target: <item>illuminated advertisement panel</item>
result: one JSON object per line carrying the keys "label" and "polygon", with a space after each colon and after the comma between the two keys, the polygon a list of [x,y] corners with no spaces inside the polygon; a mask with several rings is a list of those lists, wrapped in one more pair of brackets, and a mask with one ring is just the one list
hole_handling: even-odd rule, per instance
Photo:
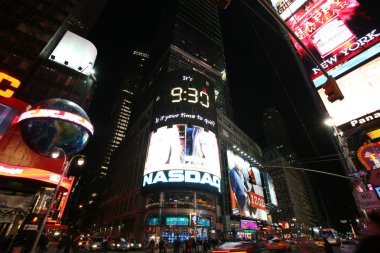
{"label": "illuminated advertisement panel", "polygon": [[[34,180],[41,181],[53,184],[57,184],[60,178],[60,174],[54,173],[44,170],[19,166],[14,166],[0,163],[0,176],[14,177],[21,178],[30,179]],[[64,177],[62,181],[61,186],[67,190],[69,190],[74,180],[73,176],[69,178],[65,177]]]}
{"label": "illuminated advertisement panel", "polygon": [[216,118],[214,103],[214,93],[210,84],[204,76],[196,72],[180,70],[167,73],[160,83],[160,91],[155,100],[148,146],[143,178],[143,189],[145,190],[170,187],[204,189],[221,193],[221,179],[219,151],[215,127]]}
{"label": "illuminated advertisement panel", "polygon": [[265,178],[267,190],[266,192],[268,197],[267,201],[272,204],[276,206],[278,206],[277,198],[276,195],[274,186],[272,177],[270,176],[268,172],[264,172]]}
{"label": "illuminated advertisement panel", "polygon": [[259,229],[257,223],[251,220],[241,220],[241,228],[245,230],[257,230]]}
{"label": "illuminated advertisement panel", "polygon": [[259,170],[255,167],[251,167],[249,163],[241,157],[229,150],[227,150],[227,156],[229,172],[229,179],[231,199],[231,206],[233,215],[242,216],[264,220],[268,220],[267,215],[263,189]]}
{"label": "illuminated advertisement panel", "polygon": [[[338,85],[344,96],[343,100],[332,103],[328,101],[323,89],[319,89],[318,92],[330,116],[333,120],[335,125],[340,127],[343,130],[348,130],[359,127],[370,122],[380,118],[379,110],[380,108],[380,100],[377,95],[380,94],[380,69],[380,58],[378,58],[360,67],[336,80]],[[365,115],[372,115],[372,117],[362,117]]]}
{"label": "illuminated advertisement panel", "polygon": [[[336,77],[353,68],[378,55],[380,51],[380,32],[378,19],[371,16],[362,4],[355,0],[347,0],[343,1],[335,0],[312,0],[304,4],[302,1],[272,1],[272,4],[279,14],[282,14],[278,6],[288,5],[298,7],[292,9],[292,15],[282,16],[287,25],[313,54],[319,58],[321,66],[333,76]],[[299,54],[307,72],[317,88],[321,86],[327,79],[320,70],[309,58],[304,50],[296,41],[292,36],[290,36]],[[300,3],[295,5],[296,2]]]}
{"label": "illuminated advertisement panel", "polygon": [[0,103],[0,139],[2,138],[5,133],[6,132],[16,116],[16,115],[20,112],[10,107]]}
{"label": "illuminated advertisement panel", "polygon": [[93,66],[96,59],[97,54],[97,50],[93,43],[82,37],[67,30],[65,34],[59,43],[50,56],[49,59],[60,64],[68,67],[82,73],[86,75],[90,75],[93,70]]}

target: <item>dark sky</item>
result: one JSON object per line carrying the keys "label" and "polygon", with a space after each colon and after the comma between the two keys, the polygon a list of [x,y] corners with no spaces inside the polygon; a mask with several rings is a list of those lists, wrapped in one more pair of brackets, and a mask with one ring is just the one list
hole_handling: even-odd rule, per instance
{"label": "dark sky", "polygon": [[[264,149],[266,145],[262,126],[262,115],[265,108],[269,106],[276,106],[284,118],[291,141],[296,152],[304,159],[311,158],[319,160],[326,160],[323,156],[337,153],[328,134],[319,110],[314,101],[309,84],[305,80],[287,43],[280,34],[271,28],[275,23],[272,18],[258,7],[253,12],[246,8],[241,8],[240,1],[234,0],[226,10],[221,10],[221,24],[234,117],[236,124]],[[107,8],[94,29],[90,39],[98,49],[98,57],[95,64],[98,80],[98,86],[89,115],[95,127],[96,136],[90,142],[86,148],[89,152],[95,152],[102,139],[106,133],[109,116],[122,72],[118,65],[121,59],[125,58],[133,44],[141,40],[149,41],[153,37],[159,6],[158,1],[131,1],[126,9],[118,5],[117,1],[112,1]],[[347,210],[351,210],[353,205],[352,195],[349,191],[348,180],[313,173],[316,190],[327,200],[326,205],[334,220],[347,218]],[[338,161],[326,162],[304,164],[306,168],[343,174],[341,165]]]}
{"label": "dark sky", "polygon": [[[332,139],[327,130],[320,108],[316,100],[316,90],[305,79],[296,60],[298,58],[289,47],[286,41],[277,30],[273,29],[276,23],[272,17],[266,13],[256,1],[246,1],[256,3],[252,9],[248,8],[237,1],[232,1],[229,7],[221,12],[221,21],[229,81],[236,124],[262,147],[266,146],[262,124],[262,115],[266,107],[275,106],[283,116],[293,147],[302,160],[317,160],[317,162],[303,164],[305,168],[330,172],[343,175],[343,168],[335,155],[337,154]],[[326,207],[329,212],[333,223],[353,215],[354,205],[353,199],[349,186],[350,181],[341,178],[312,173],[311,174],[315,189],[326,201]]]}

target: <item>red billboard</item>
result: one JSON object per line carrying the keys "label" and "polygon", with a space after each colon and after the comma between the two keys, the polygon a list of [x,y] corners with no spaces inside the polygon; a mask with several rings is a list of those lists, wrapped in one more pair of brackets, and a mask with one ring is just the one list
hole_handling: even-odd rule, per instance
{"label": "red billboard", "polygon": [[[362,64],[366,61],[379,55],[380,51],[380,43],[379,22],[377,17],[362,3],[356,0],[331,0],[287,1],[287,5],[281,5],[284,1],[276,0],[272,0],[272,4],[277,11],[285,21],[287,25],[296,35],[302,42],[320,61],[321,66],[331,75],[335,77],[339,76],[352,69]],[[306,54],[305,50],[301,47],[293,37],[291,37],[292,41],[298,52],[309,76],[313,80],[315,87],[319,87],[324,83],[326,79],[320,69],[312,63]]]}

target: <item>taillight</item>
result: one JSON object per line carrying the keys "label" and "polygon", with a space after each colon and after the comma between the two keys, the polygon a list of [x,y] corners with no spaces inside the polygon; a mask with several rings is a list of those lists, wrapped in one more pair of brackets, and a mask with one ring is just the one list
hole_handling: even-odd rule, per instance
{"label": "taillight", "polygon": [[265,244],[266,247],[269,247],[270,245],[270,243]]}
{"label": "taillight", "polygon": [[299,242],[298,241],[294,241],[294,244],[299,244]]}

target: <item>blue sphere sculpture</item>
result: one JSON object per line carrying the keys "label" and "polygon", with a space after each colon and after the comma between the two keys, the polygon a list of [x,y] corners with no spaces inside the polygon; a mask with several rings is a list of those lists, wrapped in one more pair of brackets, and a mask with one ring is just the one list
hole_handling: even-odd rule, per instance
{"label": "blue sphere sculpture", "polygon": [[74,155],[84,148],[93,132],[93,128],[85,111],[78,105],[70,101],[58,98],[44,100],[34,105],[27,111],[21,114],[18,121],[21,128],[21,134],[23,139],[29,148],[41,155],[45,156],[49,156],[59,148],[63,150],[68,157]]}

